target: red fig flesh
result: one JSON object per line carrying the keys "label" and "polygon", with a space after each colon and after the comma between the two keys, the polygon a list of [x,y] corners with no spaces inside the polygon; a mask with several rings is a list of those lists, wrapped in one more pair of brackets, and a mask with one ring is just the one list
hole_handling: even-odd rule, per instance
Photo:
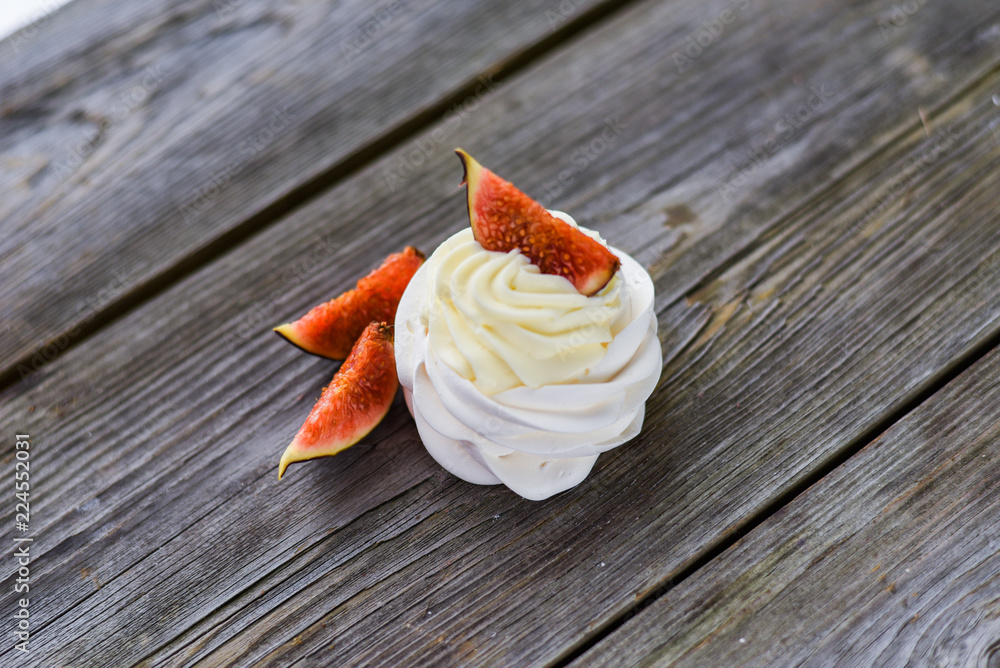
{"label": "red fig flesh", "polygon": [[345,361],[323,392],[301,428],[281,457],[279,468],[279,480],[290,463],[337,454],[358,442],[382,420],[390,408],[398,386],[393,345],[393,328],[385,323],[370,322],[354,345]]}
{"label": "red fig flesh", "polygon": [[388,256],[381,266],[357,282],[357,287],[328,302],[318,305],[296,321],[275,328],[275,332],[299,348],[322,357],[339,360],[346,358],[355,342],[370,322],[394,322],[396,309],[403,292],[413,275],[423,262],[424,254],[412,247],[407,247],[404,251]]}
{"label": "red fig flesh", "polygon": [[619,268],[620,261],[609,249],[591,237],[567,223],[552,216],[545,208],[508,182],[482,166],[463,150],[456,149],[465,169],[464,183],[467,187],[469,217],[475,238],[487,250],[506,252],[518,248],[543,273],[561,275],[570,280],[580,293],[589,296],[597,292],[607,284]]}

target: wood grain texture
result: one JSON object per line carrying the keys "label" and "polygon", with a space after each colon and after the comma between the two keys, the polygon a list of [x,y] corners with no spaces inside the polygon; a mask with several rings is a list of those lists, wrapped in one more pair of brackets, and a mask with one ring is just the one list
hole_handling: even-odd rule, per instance
{"label": "wood grain texture", "polygon": [[1000,441],[1000,413],[995,398],[1000,390],[1000,352],[995,351],[939,392],[844,465],[825,478],[715,561],[668,593],[571,665],[750,666],[832,665],[859,666],[993,666],[1000,654],[1000,469],[996,444]]}
{"label": "wood grain texture", "polygon": [[[401,407],[364,443],[335,458],[294,469],[280,486],[274,482],[276,459],[333,368],[279,344],[267,327],[348,286],[401,240],[429,249],[462,223],[457,161],[440,151],[393,189],[388,178],[413,147],[405,145],[301,211],[202,269],[5,394],[4,433],[27,426],[37,436],[39,593],[37,663],[106,666],[146,659],[154,665],[410,661],[544,663],[564,653],[714,544],[996,329],[997,228],[990,207],[998,157],[989,142],[991,80],[954,98],[991,67],[991,52],[964,39],[990,14],[971,1],[935,15],[933,37],[914,22],[887,46],[873,21],[880,4],[837,9],[795,4],[780,13],[762,9],[696,62],[706,70],[686,77],[652,68],[705,19],[704,6],[643,4],[591,32],[509,83],[448,137],[517,183],[545,183],[572,165],[568,156],[603,133],[607,117],[630,108],[620,145],[605,151],[553,200],[650,265],[660,288],[660,321],[668,365],[639,441],[601,460],[594,476],[578,489],[543,503],[524,502],[503,489],[472,487],[443,474],[423,452]],[[745,170],[746,147],[805,101],[793,77],[767,68],[772,50],[760,48],[760,26],[776,22],[777,33],[803,40],[800,78],[844,82],[841,105],[820,110],[759,166]],[[901,185],[894,178],[936,146],[904,106],[919,103],[948,111],[930,115],[932,124],[956,125],[957,139]],[[842,30],[866,37],[867,50],[824,58],[814,50]],[[749,180],[726,199],[712,186],[742,170]],[[764,94],[740,87],[755,63],[771,89]],[[921,71],[898,53],[930,52]],[[865,78],[874,53],[892,64]],[[858,215],[887,200],[890,204],[860,225]],[[714,138],[722,142],[708,158],[701,154]],[[667,90],[675,101],[682,114],[662,103]],[[883,105],[887,85],[900,104]]]}
{"label": "wood grain texture", "polygon": [[520,0],[515,3],[442,2],[434,0],[341,1],[205,0],[141,3],[82,0],[40,24],[31,40],[18,34],[0,44],[0,183],[6,196],[0,202],[0,259],[0,309],[6,321],[0,344],[0,374],[20,365],[20,377],[37,368],[134,295],[153,290],[158,280],[201,253],[268,222],[266,212],[311,183],[336,181],[382,142],[464,89],[469,93],[441,112],[450,124],[462,124],[481,98],[499,85],[491,73],[602,4],[597,0],[577,0],[554,8],[552,0]]}
{"label": "wood grain texture", "polygon": [[[988,140],[995,78],[941,121],[968,120],[954,129],[965,138],[907,184],[911,199],[875,216],[861,228],[852,227],[893,188],[893,175],[872,185],[872,174],[898,175],[933,150],[918,129],[892,157],[847,180],[818,206],[690,298],[715,307],[715,315],[666,370],[666,384],[651,405],[646,431],[629,449],[613,455],[575,497],[555,500],[537,514],[494,504],[496,525],[485,539],[477,536],[486,518],[459,505],[456,512],[473,517],[465,534],[455,535],[453,516],[433,514],[394,546],[377,546],[379,560],[407,561],[382,582],[343,603],[339,583],[370,568],[366,563],[348,564],[305,583],[306,598],[290,595],[280,603],[281,629],[276,616],[261,618],[254,607],[226,620],[225,634],[246,623],[248,627],[208,659],[210,665],[256,660],[269,635],[287,640],[265,656],[267,665],[284,665],[306,653],[305,666],[331,660],[370,665],[403,663],[532,665],[549,663],[565,651],[570,639],[584,637],[636,600],[667,584],[692,560],[845,447],[885,414],[927,384],[963,350],[1000,330],[1000,311],[991,305],[1000,284],[1000,240],[991,201],[1000,149]],[[660,321],[664,327],[690,311],[685,302],[669,308]],[[963,342],[957,331],[977,332]],[[294,631],[284,626],[291,609]]]}

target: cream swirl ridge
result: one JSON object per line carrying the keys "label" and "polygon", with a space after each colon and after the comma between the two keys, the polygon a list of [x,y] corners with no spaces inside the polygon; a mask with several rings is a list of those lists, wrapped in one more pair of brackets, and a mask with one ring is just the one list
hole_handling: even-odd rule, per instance
{"label": "cream swirl ridge", "polygon": [[653,288],[648,273],[625,253],[612,249],[623,263],[617,275],[593,297],[582,296],[564,277],[541,274],[520,252],[499,253],[483,250],[467,228],[444,242],[414,276],[399,305],[396,321],[397,368],[407,401],[428,452],[449,471],[468,481],[481,484],[503,483],[526,498],[541,499],[579,484],[589,472],[600,453],[632,439],[641,429],[646,399],[658,382],[662,361],[652,308]]}
{"label": "cream swirl ridge", "polygon": [[428,332],[430,344],[448,366],[488,396],[521,385],[536,387],[577,381],[602,359],[615,334],[624,327],[623,317],[628,313],[627,295],[622,295],[620,278],[616,275],[605,288],[592,297],[583,296],[562,276],[543,274],[521,252],[497,253],[483,250],[467,227],[443,243],[428,260],[426,271],[427,293],[420,312],[420,323]]}

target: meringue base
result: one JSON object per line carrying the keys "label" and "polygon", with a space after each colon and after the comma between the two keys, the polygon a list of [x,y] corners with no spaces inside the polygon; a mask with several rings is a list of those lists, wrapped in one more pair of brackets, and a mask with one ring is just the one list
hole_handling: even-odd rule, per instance
{"label": "meringue base", "polygon": [[[414,408],[411,390],[404,388],[404,397],[417,426],[418,432],[427,451],[440,465],[454,475],[470,483],[485,485],[505,484],[509,489],[529,500],[543,500],[580,484],[589,474],[597,460],[598,454],[579,457],[555,458],[510,450],[484,439],[476,439],[478,443],[450,438],[434,429],[419,410]],[[632,439],[641,431],[645,411],[640,411],[620,437],[622,443]]]}
{"label": "meringue base", "polygon": [[612,249],[622,261],[621,276],[629,292],[629,323],[607,345],[606,357],[589,372],[593,382],[580,381],[536,387],[518,386],[488,396],[446,364],[429,344],[427,328],[420,322],[421,300],[428,297],[428,262],[415,274],[400,302],[396,319],[396,363],[405,398],[427,452],[449,472],[473,484],[503,484],[527,500],[542,500],[579,485],[590,473],[600,453],[621,445],[638,435],[643,425],[646,400],[656,386],[662,366],[662,356],[653,309],[653,285],[648,273],[624,252]]}

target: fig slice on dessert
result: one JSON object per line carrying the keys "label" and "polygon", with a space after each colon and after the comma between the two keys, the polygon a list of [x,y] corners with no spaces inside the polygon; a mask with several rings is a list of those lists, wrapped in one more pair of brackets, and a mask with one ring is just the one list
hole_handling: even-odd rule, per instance
{"label": "fig slice on dessert", "polygon": [[353,445],[374,429],[387,413],[393,401],[398,385],[394,352],[392,327],[384,322],[371,322],[365,329],[311,411],[303,425],[281,457],[279,467],[279,480],[290,463],[334,455]]}
{"label": "fig slice on dessert", "polygon": [[607,284],[619,268],[619,259],[601,243],[567,223],[552,216],[545,208],[508,182],[482,166],[462,149],[455,149],[465,168],[463,184],[467,185],[468,211],[475,239],[487,250],[505,252],[518,248],[542,273],[560,275],[569,279],[580,293],[589,296],[597,292]]}
{"label": "fig slice on dessert", "polygon": [[424,254],[412,247],[407,247],[402,252],[389,255],[379,267],[358,281],[356,287],[325,303],[318,305],[296,321],[273,328],[277,334],[305,351],[319,356],[337,360],[345,359],[368,324],[372,322],[394,322],[397,307],[403,292],[413,275],[424,261]]}

